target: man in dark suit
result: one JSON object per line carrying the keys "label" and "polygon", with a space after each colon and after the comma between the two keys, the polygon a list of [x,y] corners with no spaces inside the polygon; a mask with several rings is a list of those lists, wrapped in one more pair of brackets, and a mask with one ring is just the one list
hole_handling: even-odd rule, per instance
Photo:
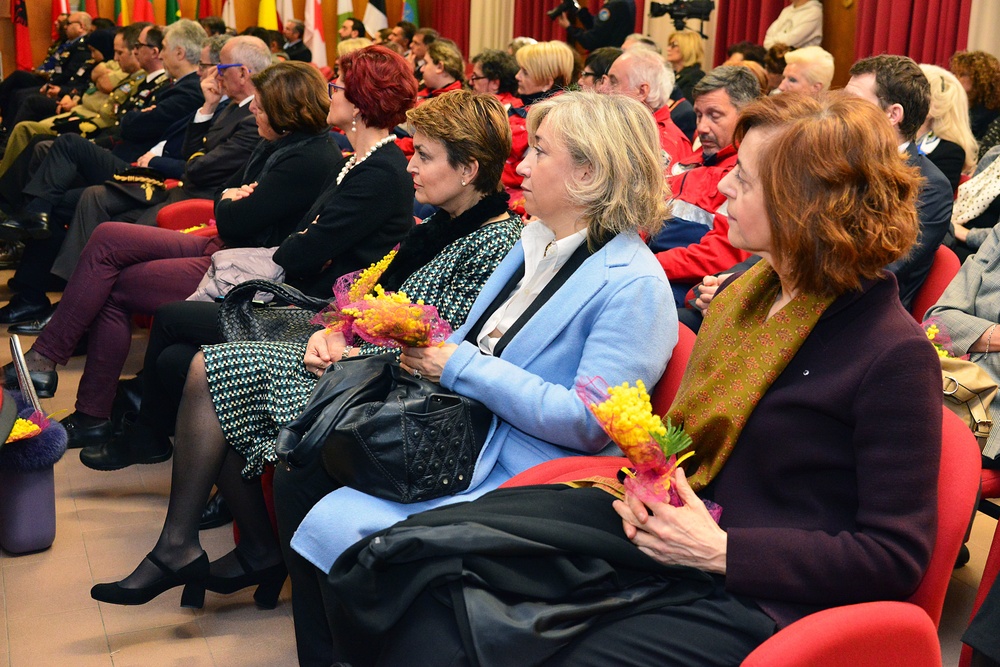
{"label": "man in dark suit", "polygon": [[249,108],[255,92],[251,77],[271,64],[271,53],[263,41],[253,36],[239,36],[227,41],[218,56],[220,68],[212,67],[200,82],[205,102],[192,116],[177,123],[183,135],[182,147],[176,155],[146,153],[138,159],[138,166],[153,169],[166,177],[180,179],[183,184],[167,192],[165,198],[148,196],[139,184],[94,185],[85,189],[77,206],[64,241],[52,269],[54,274],[68,280],[76,265],[76,261],[94,228],[103,221],[112,220],[154,225],[158,211],[170,203],[195,198],[214,199],[217,190],[245,165],[260,138],[255,120]]}
{"label": "man in dark suit", "polygon": [[895,55],[880,55],[863,59],[854,64],[850,71],[851,79],[845,88],[846,92],[876,104],[883,110],[896,131],[901,151],[907,151],[907,163],[918,168],[924,179],[917,206],[920,230],[917,243],[908,255],[886,268],[897,276],[901,302],[908,309],[928,274],[937,248],[941,243],[950,226],[953,198],[953,192],[949,182],[939,169],[917,150],[914,141],[917,130],[925,120],[930,105],[930,89],[928,81],[919,67],[911,58]]}
{"label": "man in dark suit", "polygon": [[[28,199],[19,214],[0,223],[0,235],[19,240],[46,239],[51,235],[49,216],[55,214],[60,228],[68,222],[82,193],[82,186],[103,183],[153,147],[176,121],[189,115],[201,106],[204,101],[197,73],[202,48],[208,37],[198,23],[182,18],[165,29],[161,55],[164,67],[174,81],[141,110],[129,112],[120,121],[120,141],[113,150],[106,150],[77,135],[63,135],[57,138],[24,189],[24,194]],[[8,324],[44,318],[51,310],[42,285],[26,285],[15,279],[14,284],[21,291],[29,290],[34,293],[30,299],[26,294],[16,294],[7,305],[0,309],[0,323]],[[138,48],[149,48],[144,42]]]}
{"label": "man in dark suit", "polygon": [[304,22],[294,19],[290,19],[284,23],[283,33],[286,40],[283,49],[288,56],[290,60],[299,61],[309,63],[312,61],[312,54],[310,49],[304,44],[302,40],[304,33]]}

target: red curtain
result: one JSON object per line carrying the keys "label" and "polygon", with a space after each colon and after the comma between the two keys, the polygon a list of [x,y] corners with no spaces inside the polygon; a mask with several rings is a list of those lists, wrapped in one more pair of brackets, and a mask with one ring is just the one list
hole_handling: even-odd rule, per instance
{"label": "red curtain", "polygon": [[935,64],[945,66],[953,53],[966,47],[967,43],[972,0],[861,0],[858,6],[855,46],[855,59],[883,53],[906,55],[921,63]]}
{"label": "red curtain", "polygon": [[434,2],[430,15],[423,25],[433,26],[442,36],[455,41],[460,50],[468,59],[470,13],[471,0],[451,0],[446,3]]}
{"label": "red curtain", "polygon": [[[516,0],[513,27],[513,35],[531,37],[540,41],[565,40],[566,36],[565,30],[559,26],[557,22],[549,19],[545,12],[556,7],[561,0]],[[635,32],[641,32],[646,8],[647,0],[635,0],[636,12]],[[591,13],[596,16],[605,0],[578,0],[581,5],[587,6]]]}
{"label": "red curtain", "polygon": [[716,12],[716,34],[714,64],[719,65],[727,59],[727,49],[732,45],[742,41],[748,41],[758,44],[762,44],[767,29],[776,19],[786,4],[785,0],[718,0]]}

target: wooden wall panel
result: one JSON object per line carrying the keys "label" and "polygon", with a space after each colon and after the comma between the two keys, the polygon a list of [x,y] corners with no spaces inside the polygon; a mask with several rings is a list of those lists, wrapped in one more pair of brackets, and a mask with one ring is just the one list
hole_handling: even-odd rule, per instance
{"label": "wooden wall panel", "polygon": [[824,18],[822,46],[835,57],[836,67],[832,88],[844,87],[849,79],[849,70],[854,61],[855,45],[856,10],[856,0],[824,0]]}

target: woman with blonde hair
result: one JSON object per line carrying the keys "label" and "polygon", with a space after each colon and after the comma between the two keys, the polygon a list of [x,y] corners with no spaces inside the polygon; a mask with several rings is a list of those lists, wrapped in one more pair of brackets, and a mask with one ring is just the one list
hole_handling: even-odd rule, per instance
{"label": "woman with blonde hair", "polygon": [[518,50],[515,55],[519,68],[516,78],[518,82],[518,94],[526,108],[561,91],[574,82],[575,56],[570,47],[562,41],[549,41],[525,45]]}
{"label": "woman with blonde hair", "polygon": [[[878,107],[859,99],[783,94],[755,102],[743,110],[736,133],[741,161],[718,185],[727,198],[732,244],[763,257],[759,263],[727,284],[711,306],[668,416],[693,439],[693,452],[673,481],[681,506],[638,496],[617,483],[619,460],[611,460],[600,475],[600,459],[580,460],[590,484],[527,486],[499,490],[468,503],[418,514],[349,548],[334,565],[327,582],[337,606],[336,627],[364,655],[347,657],[351,664],[499,664],[500,651],[516,651],[517,665],[593,667],[608,665],[736,665],[778,629],[818,610],[867,600],[906,600],[923,578],[935,539],[937,474],[941,444],[940,364],[919,326],[900,305],[896,279],[881,268],[906,253],[917,238],[918,175],[902,159],[894,131]],[[628,347],[639,356],[653,352],[641,328]],[[723,508],[716,520],[696,491]]]}
{"label": "woman with blonde hair", "polygon": [[675,76],[675,83],[673,99],[684,98],[693,102],[692,89],[706,75],[701,66],[704,60],[704,52],[701,36],[696,32],[685,30],[675,32],[670,35],[666,55],[666,60],[674,70]]}
{"label": "woman with blonde hair", "polygon": [[337,49],[338,59],[357,50],[373,45],[373,41],[365,37],[356,37],[338,42]]}
{"label": "woman with blonde hair", "polygon": [[977,163],[978,144],[970,128],[968,100],[967,94],[956,76],[942,67],[921,63],[920,67],[930,83],[931,99],[927,117],[917,132],[917,144],[921,152],[942,171],[949,180],[953,189],[958,187],[962,173],[971,174]]}
{"label": "woman with blonde hair", "polygon": [[[651,114],[642,104],[625,96],[572,92],[535,104],[527,116],[531,149],[517,170],[524,178],[525,207],[537,220],[524,226],[520,240],[489,279],[461,327],[441,347],[403,348],[401,367],[439,382],[447,389],[478,400],[494,413],[493,427],[478,458],[469,488],[455,495],[412,504],[392,503],[340,485],[319,466],[275,473],[275,494],[280,534],[291,537],[290,549],[308,561],[311,575],[293,581],[297,637],[314,643],[325,634],[329,645],[312,650],[308,664],[328,664],[344,659],[343,628],[328,625],[326,611],[337,603],[328,596],[325,577],[336,557],[359,538],[421,510],[478,497],[521,471],[548,459],[599,453],[609,442],[574,387],[586,377],[600,376],[613,385],[640,378],[650,387],[659,379],[676,341],[677,326],[670,288],[656,260],[637,232],[659,228],[666,213],[666,186],[661,173],[657,133]],[[555,290],[547,290],[558,273],[566,281]],[[394,664],[441,664],[438,660],[401,661]],[[552,295],[539,309],[537,300],[550,291]],[[627,332],[641,332],[641,344]]]}

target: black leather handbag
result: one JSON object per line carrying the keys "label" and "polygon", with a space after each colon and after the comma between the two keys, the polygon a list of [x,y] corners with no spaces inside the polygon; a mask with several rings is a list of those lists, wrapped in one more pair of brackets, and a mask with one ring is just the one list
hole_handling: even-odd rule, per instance
{"label": "black leather handbag", "polygon": [[402,503],[413,503],[454,494],[468,488],[477,458],[486,440],[492,418],[491,412],[480,402],[448,391],[436,383],[415,377],[400,368],[393,354],[346,359],[331,366],[319,381],[302,413],[279,431],[276,446],[278,459],[291,468],[302,467],[321,457],[323,466],[332,477],[342,484],[381,498]]}

